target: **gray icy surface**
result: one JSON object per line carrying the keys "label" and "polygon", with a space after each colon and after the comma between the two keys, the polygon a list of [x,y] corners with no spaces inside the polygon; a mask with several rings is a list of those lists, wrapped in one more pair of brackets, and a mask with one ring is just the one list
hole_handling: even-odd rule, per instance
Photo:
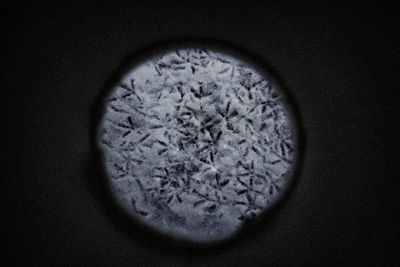
{"label": "gray icy surface", "polygon": [[293,152],[292,130],[278,91],[256,71],[248,65],[229,56],[208,50],[182,49],[158,56],[138,66],[124,76],[119,86],[115,87],[107,99],[104,116],[99,129],[99,145],[103,151],[107,173],[115,196],[124,209],[141,221],[154,229],[189,240],[202,241],[218,240],[229,236],[239,229],[244,220],[257,216],[271,204],[289,178]]}

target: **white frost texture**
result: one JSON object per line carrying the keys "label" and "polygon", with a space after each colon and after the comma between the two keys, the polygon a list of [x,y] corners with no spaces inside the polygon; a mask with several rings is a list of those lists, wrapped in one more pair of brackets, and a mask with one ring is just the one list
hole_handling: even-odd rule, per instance
{"label": "white frost texture", "polygon": [[115,198],[124,210],[152,229],[188,241],[216,241],[230,237],[239,230],[245,221],[253,218],[265,211],[282,192],[289,179],[295,150],[293,137],[294,133],[287,109],[280,93],[268,80],[248,64],[224,53],[201,49],[182,49],[166,52],[144,62],[125,74],[118,85],[112,90],[105,101],[104,114],[99,126],[98,144],[103,154],[106,173]]}

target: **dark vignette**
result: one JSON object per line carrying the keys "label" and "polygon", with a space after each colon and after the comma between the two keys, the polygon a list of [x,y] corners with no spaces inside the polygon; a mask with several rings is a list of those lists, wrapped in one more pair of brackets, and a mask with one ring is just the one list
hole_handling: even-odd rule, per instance
{"label": "dark vignette", "polygon": [[[226,249],[241,240],[253,237],[257,232],[258,227],[262,224],[268,224],[275,214],[284,204],[299,181],[301,174],[301,168],[305,153],[305,136],[301,117],[295,100],[280,74],[269,65],[266,61],[255,54],[235,44],[211,38],[198,38],[190,36],[160,40],[150,45],[136,47],[130,55],[122,63],[118,69],[113,71],[104,87],[99,90],[98,96],[90,111],[90,157],[86,175],[88,188],[93,197],[102,204],[106,216],[122,233],[150,247],[156,244],[166,245],[163,252],[176,254],[197,253],[211,253]],[[110,91],[120,80],[121,76],[133,67],[149,57],[167,50],[171,50],[180,47],[202,47],[211,48],[235,56],[256,67],[258,71],[268,78],[275,86],[279,88],[282,99],[289,111],[288,116],[294,129],[294,142],[297,150],[287,186],[280,190],[284,190],[271,206],[256,218],[247,221],[237,233],[227,239],[204,243],[195,243],[178,239],[170,235],[158,233],[134,218],[121,208],[114,199],[108,183],[103,164],[103,156],[97,144],[98,125],[103,115],[104,101]]]}

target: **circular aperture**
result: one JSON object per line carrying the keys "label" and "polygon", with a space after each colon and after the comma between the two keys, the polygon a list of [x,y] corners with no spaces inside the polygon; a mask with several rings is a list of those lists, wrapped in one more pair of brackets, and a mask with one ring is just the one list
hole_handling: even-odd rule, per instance
{"label": "circular aperture", "polygon": [[291,179],[291,171],[296,151],[295,134],[289,106],[278,86],[263,73],[256,70],[251,64],[226,53],[212,49],[181,48],[176,50],[169,50],[147,59],[126,72],[105,99],[103,116],[98,127],[98,145],[102,152],[106,174],[113,196],[122,209],[139,221],[156,231],[189,241],[200,242],[217,241],[230,237],[238,231],[244,222],[258,216],[276,202]]}

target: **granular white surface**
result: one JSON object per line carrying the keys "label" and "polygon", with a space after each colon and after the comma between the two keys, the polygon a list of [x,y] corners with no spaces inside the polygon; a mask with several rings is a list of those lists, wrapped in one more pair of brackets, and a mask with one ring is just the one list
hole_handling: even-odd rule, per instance
{"label": "granular white surface", "polygon": [[112,91],[106,100],[104,116],[99,127],[99,145],[103,152],[106,171],[115,197],[122,207],[140,221],[158,231],[191,241],[212,241],[229,237],[237,231],[245,220],[255,217],[271,204],[288,181],[294,153],[293,130],[288,119],[288,113],[278,90],[249,65],[225,54],[208,50],[182,49],[175,51],[170,51],[149,60],[131,70]]}

